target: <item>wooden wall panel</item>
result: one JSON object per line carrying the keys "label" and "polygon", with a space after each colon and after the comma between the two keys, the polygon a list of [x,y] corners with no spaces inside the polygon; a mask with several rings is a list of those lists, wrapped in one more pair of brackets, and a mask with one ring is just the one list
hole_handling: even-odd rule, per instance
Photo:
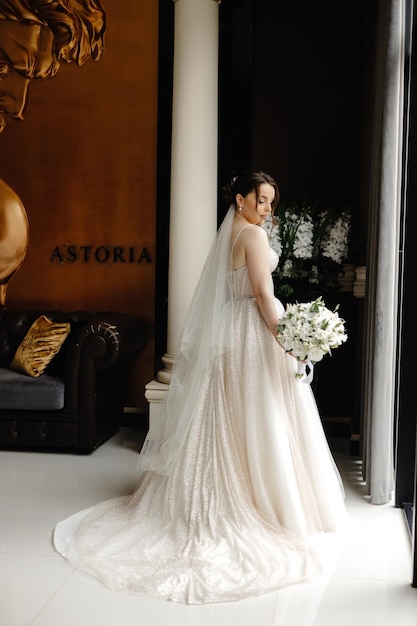
{"label": "wooden wall panel", "polygon": [[[64,64],[53,79],[33,81],[25,120],[18,122],[9,120],[0,140],[0,176],[20,196],[28,213],[30,232],[29,248],[24,263],[9,284],[6,307],[53,307],[70,309],[117,310],[142,315],[153,329],[154,315],[156,193],[157,87],[158,57],[158,0],[102,0],[107,16],[104,55],[97,63],[89,59],[82,67]],[[145,407],[144,386],[154,375],[154,345],[151,337],[148,349],[138,360],[127,398],[127,404]],[[71,246],[76,247],[80,253],[76,261]],[[137,262],[144,248],[143,262]]]}

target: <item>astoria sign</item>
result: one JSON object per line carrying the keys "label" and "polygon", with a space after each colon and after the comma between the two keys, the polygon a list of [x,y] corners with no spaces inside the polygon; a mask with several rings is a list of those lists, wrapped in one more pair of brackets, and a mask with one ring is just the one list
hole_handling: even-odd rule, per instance
{"label": "astoria sign", "polygon": [[152,259],[146,247],[107,245],[72,245],[64,244],[62,245],[56,245],[50,257],[50,262],[67,263],[89,263],[112,264],[132,264],[151,263]]}

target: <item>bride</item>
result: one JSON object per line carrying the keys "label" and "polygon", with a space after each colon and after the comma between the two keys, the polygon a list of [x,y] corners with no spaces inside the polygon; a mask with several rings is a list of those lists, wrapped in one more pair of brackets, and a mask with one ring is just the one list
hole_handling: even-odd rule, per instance
{"label": "bride", "polygon": [[57,524],[54,534],[55,549],[75,565],[95,576],[112,590],[185,603],[204,603],[235,600],[272,591],[282,586],[306,580],[320,572],[320,556],[312,546],[315,535],[342,527],[346,515],[342,483],[326,441],[312,390],[296,378],[297,362],[276,342],[275,329],[284,308],[274,297],[271,273],[278,262],[264,229],[259,227],[278,204],[278,185],[267,173],[243,172],[229,186],[231,205],[210,251],[186,319],[161,424],[152,425],[139,456],[140,477],[132,496],[121,496],[84,510]]}

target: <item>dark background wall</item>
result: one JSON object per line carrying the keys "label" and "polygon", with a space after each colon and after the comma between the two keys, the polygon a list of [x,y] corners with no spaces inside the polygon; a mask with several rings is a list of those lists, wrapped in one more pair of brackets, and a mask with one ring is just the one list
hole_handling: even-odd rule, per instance
{"label": "dark background wall", "polygon": [[231,171],[245,167],[258,167],[272,172],[280,183],[282,197],[287,203],[306,195],[313,200],[349,205],[355,213],[360,208],[364,107],[368,77],[366,59],[370,25],[372,21],[372,8],[368,0],[337,3],[326,0],[299,0],[291,3],[269,0],[231,0],[220,5],[220,158],[219,173],[220,183],[228,179]]}
{"label": "dark background wall", "polygon": [[363,55],[364,51],[363,30],[365,2],[336,3],[319,0],[299,0],[295,2],[273,2],[262,0],[256,2],[254,42],[253,164],[274,171],[281,182],[283,198],[289,203],[304,193],[311,199],[336,204],[346,204],[354,210],[359,206],[362,116],[362,95],[364,76]]}

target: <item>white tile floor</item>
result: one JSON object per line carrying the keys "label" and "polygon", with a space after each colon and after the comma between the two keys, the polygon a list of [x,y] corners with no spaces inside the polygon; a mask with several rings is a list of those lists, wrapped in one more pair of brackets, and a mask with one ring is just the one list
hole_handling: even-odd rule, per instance
{"label": "white tile floor", "polygon": [[123,429],[117,435],[89,456],[0,451],[0,626],[346,626],[411,626],[417,623],[417,589],[411,588],[411,544],[402,512],[389,505],[371,506],[363,494],[358,461],[343,451],[347,442],[338,439],[332,445],[345,484],[350,521],[334,572],[307,584],[289,587],[268,595],[239,602],[198,606],[186,606],[122,595],[108,591],[94,579],[74,569],[53,551],[51,534],[56,522],[84,507],[107,498],[131,492],[134,488],[137,454],[132,444],[139,436],[137,431]]}

